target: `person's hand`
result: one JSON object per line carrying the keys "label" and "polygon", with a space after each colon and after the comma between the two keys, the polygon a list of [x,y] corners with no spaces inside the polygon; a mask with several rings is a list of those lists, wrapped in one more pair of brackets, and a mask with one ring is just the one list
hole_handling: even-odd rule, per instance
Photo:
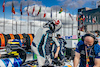
{"label": "person's hand", "polygon": [[57,58],[58,57],[58,53],[55,53],[54,58]]}

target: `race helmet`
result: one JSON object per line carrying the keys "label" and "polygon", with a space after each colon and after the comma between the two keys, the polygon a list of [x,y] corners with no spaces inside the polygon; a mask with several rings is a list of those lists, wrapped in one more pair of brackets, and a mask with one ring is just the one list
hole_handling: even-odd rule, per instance
{"label": "race helmet", "polygon": [[47,21],[49,22],[42,26],[45,28],[49,28],[52,32],[56,32],[60,30],[62,26],[62,24],[60,20],[50,20],[52,21]]}

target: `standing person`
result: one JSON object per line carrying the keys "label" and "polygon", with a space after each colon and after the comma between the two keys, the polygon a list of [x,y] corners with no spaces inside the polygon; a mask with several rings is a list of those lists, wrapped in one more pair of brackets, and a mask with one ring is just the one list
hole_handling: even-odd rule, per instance
{"label": "standing person", "polygon": [[53,46],[56,45],[57,46],[57,50],[54,55],[54,58],[57,58],[58,56],[59,51],[60,49],[60,45],[55,37],[53,37],[53,34],[55,34],[55,32],[59,31],[61,29],[62,25],[62,24],[60,20],[50,20],[52,21],[48,21],[48,23],[44,24],[43,27],[40,27],[37,32],[35,37],[34,38],[33,42],[31,46],[32,51],[34,51],[34,52],[37,56],[38,65],[41,66],[45,65],[46,61],[49,61],[49,64],[53,64],[52,63],[51,59],[52,61],[51,56],[51,55],[53,51],[51,50],[53,50]]}
{"label": "standing person", "polygon": [[98,43],[100,46],[100,37],[98,33],[96,37],[98,41]]}
{"label": "standing person", "polygon": [[98,30],[96,30],[94,34],[95,38],[98,34]]}
{"label": "standing person", "polygon": [[[78,42],[76,49],[74,60],[74,67],[77,67],[79,63],[79,67],[100,67],[100,45],[97,44],[98,41],[97,40],[94,35],[90,34],[86,34],[82,37],[81,41]],[[79,62],[80,60],[80,64]]]}
{"label": "standing person", "polygon": [[[63,38],[62,39],[60,34],[57,34],[57,39],[60,45],[60,49],[58,55],[58,56],[62,62],[63,59],[65,62],[65,58],[64,54],[65,50],[65,46],[67,43]],[[56,47],[55,45],[55,50],[53,51],[56,51]],[[56,59],[57,61],[57,58]]]}

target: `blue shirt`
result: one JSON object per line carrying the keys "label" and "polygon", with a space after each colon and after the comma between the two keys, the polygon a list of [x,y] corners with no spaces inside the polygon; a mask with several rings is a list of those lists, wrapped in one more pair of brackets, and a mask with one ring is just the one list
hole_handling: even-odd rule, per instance
{"label": "blue shirt", "polygon": [[58,41],[60,45],[60,50],[65,50],[65,45],[68,43],[62,38],[58,38]]}
{"label": "blue shirt", "polygon": [[[94,65],[94,58],[100,58],[100,45],[96,44],[93,46],[88,50],[89,47],[87,45],[87,51],[89,56],[90,62],[89,63],[89,67],[93,67]],[[85,66],[86,64],[86,57],[85,46],[86,46],[82,40],[80,41],[79,41],[76,47],[76,50],[75,51],[79,53],[80,53],[80,66],[78,67],[87,67]],[[91,51],[90,52],[90,50],[91,50]]]}

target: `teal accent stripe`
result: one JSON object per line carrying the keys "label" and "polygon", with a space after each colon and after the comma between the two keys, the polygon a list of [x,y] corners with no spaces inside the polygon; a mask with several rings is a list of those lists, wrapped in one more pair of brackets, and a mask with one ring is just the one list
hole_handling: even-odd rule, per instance
{"label": "teal accent stripe", "polygon": [[[40,44],[44,35],[44,33],[39,43],[38,48]],[[40,55],[40,52],[39,54],[40,56],[44,58],[44,57]],[[38,51],[39,53],[39,48]]]}
{"label": "teal accent stripe", "polygon": [[[45,46],[46,46],[47,39],[49,34],[47,32],[47,36],[46,41],[44,45],[44,51],[45,51]],[[44,57],[46,54],[46,52],[45,52],[44,53]]]}
{"label": "teal accent stripe", "polygon": [[20,65],[16,58],[14,58],[16,61],[18,65],[18,67],[20,67]]}
{"label": "teal accent stripe", "polygon": [[1,59],[5,65],[7,67],[7,65],[3,59]]}

